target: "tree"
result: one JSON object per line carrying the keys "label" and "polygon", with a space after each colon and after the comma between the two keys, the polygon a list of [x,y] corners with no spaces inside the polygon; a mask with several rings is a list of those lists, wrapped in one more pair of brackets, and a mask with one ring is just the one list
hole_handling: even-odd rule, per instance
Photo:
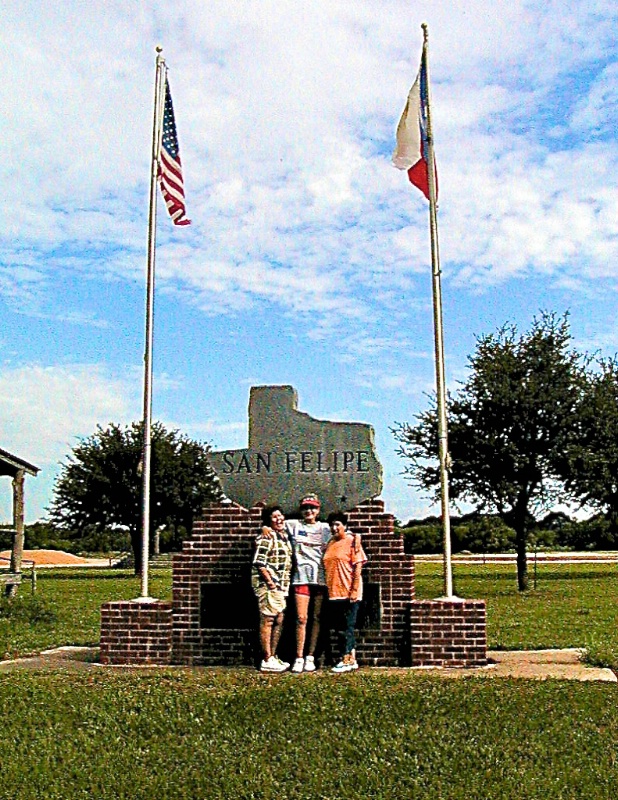
{"label": "tree", "polygon": [[[455,395],[448,398],[450,469],[449,481],[451,497],[473,503],[479,512],[495,512],[515,531],[518,585],[524,591],[528,585],[526,546],[534,512],[553,505],[562,498],[563,479],[567,471],[566,450],[579,425],[579,415],[586,379],[580,356],[572,350],[568,316],[559,318],[544,312],[532,325],[530,331],[520,335],[514,326],[505,326],[495,333],[478,337],[475,352],[468,358],[470,375]],[[405,470],[416,485],[439,493],[438,439],[437,412],[435,405],[418,415],[416,424],[400,423],[392,431],[401,444],[398,453],[410,462]]]}
{"label": "tree", "polygon": [[[137,574],[141,572],[141,539],[142,495],[141,467],[143,436],[143,423],[134,423],[126,427],[111,423],[106,429],[99,426],[93,435],[80,441],[70,456],[54,486],[54,496],[50,510],[50,521],[61,529],[100,531],[122,527],[129,530]],[[221,497],[218,480],[208,461],[209,447],[190,439],[176,430],[168,431],[160,422],[152,426],[150,514],[151,535],[161,525],[191,529],[194,517],[205,504]]]}
{"label": "tree", "polygon": [[582,504],[604,511],[608,516],[610,532],[615,542],[618,537],[618,358],[599,360],[599,370],[590,375],[581,410],[581,424],[579,434],[570,444],[568,454],[568,471],[566,485],[570,491]]}

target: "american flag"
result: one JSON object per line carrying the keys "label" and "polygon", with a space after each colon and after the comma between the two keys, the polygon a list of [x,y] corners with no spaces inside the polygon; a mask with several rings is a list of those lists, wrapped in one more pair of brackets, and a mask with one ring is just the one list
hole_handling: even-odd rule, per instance
{"label": "american flag", "polygon": [[185,196],[181,162],[172,101],[168,82],[166,78],[164,115],[163,120],[162,143],[159,161],[158,179],[161,191],[169,213],[174,225],[190,225],[190,220],[186,218]]}

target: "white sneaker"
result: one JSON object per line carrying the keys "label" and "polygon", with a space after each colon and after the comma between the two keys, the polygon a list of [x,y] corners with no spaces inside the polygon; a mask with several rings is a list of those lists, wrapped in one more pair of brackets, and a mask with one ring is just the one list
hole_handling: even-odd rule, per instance
{"label": "white sneaker", "polygon": [[342,659],[331,671],[335,673],[342,673],[358,669],[358,665],[355,658],[354,651],[352,653],[344,655]]}
{"label": "white sneaker", "polygon": [[286,665],[286,663],[281,661],[273,656],[266,660],[262,660],[260,667],[260,671],[265,672],[282,672],[286,670],[289,665]]}
{"label": "white sneaker", "polygon": [[315,660],[313,655],[309,655],[305,657],[304,664],[304,672],[312,672],[316,670]]}
{"label": "white sneaker", "polygon": [[304,663],[305,665],[304,659],[301,657],[295,659],[294,663],[291,670],[294,673],[302,673],[304,668]]}
{"label": "white sneaker", "polygon": [[282,661],[280,658],[275,656],[275,660],[283,667],[283,670],[287,670],[290,666],[289,662]]}

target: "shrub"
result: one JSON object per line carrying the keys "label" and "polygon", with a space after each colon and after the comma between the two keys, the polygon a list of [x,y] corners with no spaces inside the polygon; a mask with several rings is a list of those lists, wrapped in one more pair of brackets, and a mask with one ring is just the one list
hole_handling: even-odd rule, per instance
{"label": "shrub", "polygon": [[57,615],[51,604],[44,598],[37,595],[30,595],[21,593],[14,598],[0,597],[0,620],[9,620],[22,623],[51,625],[56,621]]}
{"label": "shrub", "polygon": [[411,554],[425,554],[442,552],[442,532],[439,526],[433,525],[415,525],[417,526],[400,529],[404,539],[404,552]]}
{"label": "shrub", "polygon": [[[498,516],[488,515],[470,515],[470,516],[451,519],[451,537],[452,553],[458,553],[465,550],[475,553],[496,553],[511,550],[514,546],[515,533]],[[404,536],[404,552],[412,554],[440,553],[443,548],[443,538],[441,522],[437,517],[417,522],[411,519],[406,527],[400,529]]]}

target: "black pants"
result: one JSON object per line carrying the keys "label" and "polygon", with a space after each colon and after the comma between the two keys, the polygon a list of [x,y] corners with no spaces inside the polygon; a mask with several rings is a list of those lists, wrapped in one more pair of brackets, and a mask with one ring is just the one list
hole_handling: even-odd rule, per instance
{"label": "black pants", "polygon": [[356,645],[355,636],[355,627],[360,601],[351,601],[347,599],[329,600],[332,624],[338,636],[338,642],[341,657],[350,653],[354,650]]}

